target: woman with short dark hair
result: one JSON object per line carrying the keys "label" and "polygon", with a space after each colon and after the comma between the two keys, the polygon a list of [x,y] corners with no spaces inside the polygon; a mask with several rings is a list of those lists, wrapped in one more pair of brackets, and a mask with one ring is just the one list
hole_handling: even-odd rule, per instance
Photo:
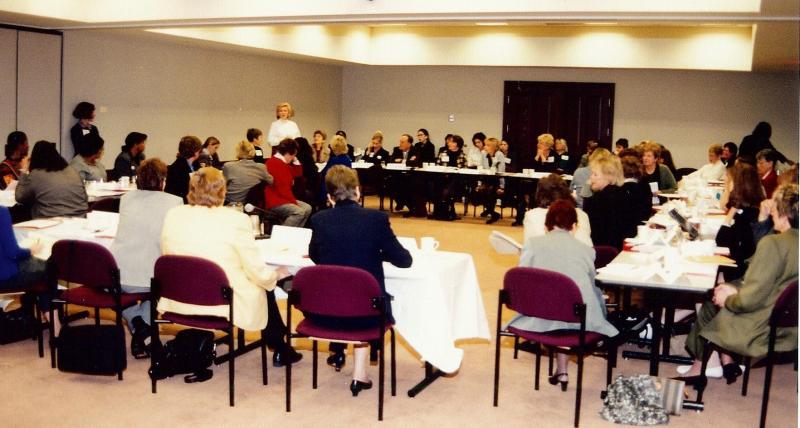
{"label": "woman with short dark hair", "polygon": [[[158,157],[144,160],[136,171],[136,180],[137,190],[125,194],[120,198],[119,221],[116,237],[110,249],[116,260],[120,271],[120,282],[124,293],[144,293],[149,291],[155,261],[161,254],[160,244],[162,228],[167,211],[176,206],[182,205],[182,198],[163,192],[168,167]],[[121,312],[131,331],[131,354],[137,359],[149,356],[149,350],[145,343],[150,336],[150,305],[147,299],[138,304],[127,308]]]}
{"label": "woman with short dark hair", "polygon": [[31,156],[30,173],[22,175],[15,191],[15,198],[19,203],[31,205],[31,214],[33,218],[66,216],[85,216],[88,208],[88,200],[84,184],[77,170],[70,168],[55,148],[55,143],[40,141],[34,145]]}
{"label": "woman with short dark hair", "polygon": [[[526,212],[524,216],[524,239],[545,235],[547,231],[545,224],[549,206],[559,200],[567,200],[575,204],[574,200],[567,184],[558,174],[553,173],[539,180],[536,191],[535,198],[535,208]],[[576,239],[590,247],[593,246],[591,235],[591,229],[589,217],[582,209],[576,207],[576,229],[574,235]]]}
{"label": "woman with short dark hair", "polygon": [[99,159],[103,156],[104,150],[104,141],[99,135],[89,134],[83,138],[83,142],[77,154],[70,163],[71,167],[77,170],[83,181],[104,181],[108,178],[105,167]]}
{"label": "woman with short dark hair", "polygon": [[167,179],[165,189],[166,192],[182,197],[186,202],[186,196],[189,190],[189,176],[194,170],[193,166],[194,161],[198,159],[202,146],[198,137],[194,136],[183,136],[179,143],[176,159],[168,168]]}
{"label": "woman with short dark hair", "polygon": [[[571,200],[562,198],[550,204],[546,214],[545,222],[546,234],[526,237],[520,258],[519,266],[543,269],[561,273],[573,280],[579,289],[586,308],[586,330],[609,336],[618,335],[617,329],[605,319],[605,307],[602,293],[595,285],[594,248],[576,239],[575,234],[579,221],[574,204]],[[576,324],[545,320],[518,314],[506,327],[510,326],[523,330],[537,332],[547,332],[557,330],[576,330],[581,327]],[[566,354],[558,353],[556,373],[548,379],[551,385],[560,384],[562,391],[566,391],[568,382],[567,371],[568,358]]]}
{"label": "woman with short dark hair", "polygon": [[18,181],[20,176],[23,172],[27,172],[29,162],[28,153],[29,149],[27,136],[24,132],[18,131],[13,131],[8,135],[5,147],[5,155],[6,159],[0,164],[0,189],[4,189],[13,181]]}
{"label": "woman with short dark hair", "polygon": [[93,124],[95,117],[95,105],[85,101],[78,103],[72,113],[73,117],[79,121],[70,129],[70,135],[74,151],[75,154],[79,153],[85,137],[88,135],[94,135],[99,137],[99,129]]}
{"label": "woman with short dark hair", "polygon": [[144,151],[148,135],[137,132],[131,132],[126,136],[124,145],[120,153],[115,160],[114,167],[114,174],[117,179],[123,177],[135,177],[137,169],[141,163],[145,158]]}

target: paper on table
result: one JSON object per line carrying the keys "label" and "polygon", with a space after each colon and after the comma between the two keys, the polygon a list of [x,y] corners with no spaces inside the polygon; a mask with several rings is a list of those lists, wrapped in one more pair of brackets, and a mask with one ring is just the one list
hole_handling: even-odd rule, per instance
{"label": "paper on table", "polygon": [[714,264],[726,266],[736,267],[736,261],[727,257],[720,255],[697,255],[695,256],[686,257],[688,261],[696,263],[701,263]]}
{"label": "paper on table", "polygon": [[312,233],[311,229],[278,225],[274,225],[272,229],[270,240],[272,244],[280,247],[284,247],[295,253],[302,255],[307,255]]}
{"label": "paper on table", "polygon": [[397,237],[399,243],[407,250],[411,252],[414,252],[419,250],[419,248],[417,244],[416,239],[412,237]]}
{"label": "paper on table", "polygon": [[489,237],[489,241],[497,253],[502,254],[520,254],[522,248],[521,244],[509,236],[498,231],[493,230]]}
{"label": "paper on table", "polygon": [[41,229],[51,227],[60,224],[62,220],[56,219],[35,219],[15,224],[14,227],[36,229]]}

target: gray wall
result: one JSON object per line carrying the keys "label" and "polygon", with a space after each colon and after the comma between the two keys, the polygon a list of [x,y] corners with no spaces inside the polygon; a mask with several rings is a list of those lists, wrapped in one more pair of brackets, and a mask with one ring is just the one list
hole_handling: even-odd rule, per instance
{"label": "gray wall", "polygon": [[[501,136],[503,81],[508,80],[595,82],[616,83],[616,102],[613,139],[625,137],[634,143],[648,138],[666,145],[672,152],[678,166],[699,167],[706,161],[706,149],[710,143],[739,142],[761,119],[773,124],[773,143],[791,159],[798,159],[798,96],[800,89],[797,74],[766,74],[731,72],[535,68],[505,67],[385,67],[345,66],[343,73],[342,123],[354,145],[365,146],[375,129],[384,131],[386,146],[393,147],[402,132],[415,133],[418,128],[427,128],[438,147],[446,133],[458,133],[467,139],[478,130],[497,137]],[[447,122],[450,113],[455,114],[455,123]]]}

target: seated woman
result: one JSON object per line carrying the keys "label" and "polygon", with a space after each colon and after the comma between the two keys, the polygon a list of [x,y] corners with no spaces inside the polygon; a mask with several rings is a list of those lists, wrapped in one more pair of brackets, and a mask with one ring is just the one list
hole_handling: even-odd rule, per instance
{"label": "seated woman", "polygon": [[574,171],[573,162],[568,150],[568,146],[566,140],[561,138],[555,140],[554,153],[555,151],[555,170],[560,173],[565,174],[570,174]]}
{"label": "seated woman", "polygon": [[620,215],[620,207],[629,207],[630,203],[624,190],[620,187],[624,182],[621,163],[617,156],[595,157],[589,163],[591,172],[590,183],[593,195],[583,200],[583,209],[588,214],[590,222],[592,242],[596,245],[607,245],[621,250],[626,231],[629,227],[626,223],[626,217]]}
{"label": "seated woman", "polygon": [[[570,184],[570,188],[576,201],[577,207],[582,207],[584,198],[592,197],[592,190],[589,181],[591,174],[591,170],[587,162],[586,166],[580,167],[575,170],[573,174],[573,179]],[[590,161],[596,158],[607,157],[613,157],[612,153],[608,150],[604,148],[596,148],[588,158]]]}
{"label": "seated woman", "polygon": [[[256,243],[249,218],[246,214],[223,206],[226,190],[224,177],[221,171],[211,167],[205,167],[195,172],[190,179],[189,204],[175,207],[168,211],[165,217],[161,240],[162,254],[193,256],[212,261],[223,269],[233,290],[234,316],[233,323],[236,327],[250,331],[265,330],[267,345],[274,349],[273,365],[279,367],[299,361],[303,357],[284,341],[285,326],[281,318],[273,293],[277,280],[289,275],[285,267],[272,270],[263,261]],[[168,311],[191,315],[208,315],[228,317],[228,310],[223,307],[197,307],[161,299],[157,307],[160,312]]]}
{"label": "seated woman", "polygon": [[56,149],[55,143],[40,141],[35,144],[31,154],[30,173],[21,175],[18,185],[15,190],[15,198],[19,203],[31,206],[31,214],[33,218],[69,216],[85,216],[88,209],[88,199],[83,181],[77,171],[69,166]]}
{"label": "seated woman", "polygon": [[651,186],[653,197],[653,204],[659,204],[657,192],[674,192],[677,188],[677,184],[673,175],[669,168],[658,162],[663,152],[659,144],[649,141],[643,141],[639,146],[642,156],[642,162],[644,167],[642,181],[649,183],[654,183]]}
{"label": "seated woman", "polygon": [[28,152],[29,150],[28,139],[25,133],[20,131],[13,131],[8,135],[5,147],[5,160],[0,165],[0,190],[4,190],[13,181],[18,181],[22,173],[27,172],[29,164]]}
{"label": "seated woman", "polygon": [[219,158],[218,151],[221,143],[215,136],[209,136],[202,145],[202,149],[199,158],[194,162],[193,167],[195,170],[203,167],[210,166],[221,170],[223,165]]}
{"label": "seated woman", "polygon": [[[535,196],[535,201],[536,207],[526,212],[524,219],[524,238],[526,241],[530,238],[545,235],[548,231],[545,226],[548,209],[555,201],[564,200],[570,201],[574,206],[574,200],[565,181],[558,175],[554,173],[539,180]],[[579,241],[590,247],[594,247],[591,237],[591,229],[589,217],[582,209],[576,208],[576,213],[577,219],[574,233],[574,237]]]}
{"label": "seated woman", "polygon": [[652,216],[652,204],[651,193],[649,185],[641,181],[642,173],[642,165],[639,154],[636,150],[630,149],[624,149],[619,154],[620,161],[622,166],[624,178],[624,182],[621,187],[626,194],[630,205],[627,209],[621,210],[620,214],[626,217],[625,223],[627,227],[624,236],[627,237],[633,237],[637,235],[637,226],[648,219]]}
{"label": "seated woman", "polygon": [[[46,271],[46,262],[31,255],[32,251],[36,251],[37,247],[25,249],[18,246],[12,226],[11,216],[7,207],[0,207],[0,293],[9,290],[31,289],[36,283],[44,280]],[[51,299],[47,296],[42,296],[39,300],[40,309],[45,312],[49,310],[49,304]],[[29,307],[32,302],[27,293],[22,300],[23,307]]]}
{"label": "seated woman", "polygon": [[[458,176],[450,174],[434,175],[433,191],[434,211],[430,218],[450,221],[458,219],[455,210],[454,203],[459,181]],[[463,138],[459,135],[449,135],[446,139],[446,145],[439,150],[436,164],[440,166],[445,166],[459,168],[464,168],[467,163],[467,158],[463,150],[464,142]]]}
{"label": "seated woman", "polygon": [[362,158],[363,161],[377,165],[379,164],[384,165],[389,161],[389,154],[387,150],[382,147],[384,137],[382,131],[376,131],[373,135],[370,142],[366,149]]}
{"label": "seated woman", "polygon": [[[595,253],[593,248],[578,240],[575,236],[579,221],[573,202],[566,199],[559,199],[550,204],[545,220],[546,234],[533,237],[526,237],[520,258],[519,266],[544,269],[561,273],[572,279],[579,288],[583,301],[586,305],[586,330],[602,334],[610,337],[618,334],[617,329],[605,319],[605,307],[601,291],[594,285],[595,271],[594,265]],[[508,325],[524,330],[536,332],[545,332],[557,330],[576,330],[581,327],[576,324],[547,320],[519,315],[512,320]],[[568,380],[567,371],[568,355],[558,352],[556,373],[548,379],[550,384],[555,385],[560,383],[562,391],[566,391]]]}
{"label": "seated woman", "polygon": [[556,153],[553,149],[554,143],[554,137],[550,134],[542,134],[537,137],[537,149],[533,164],[533,168],[538,172],[552,172],[556,170]]}
{"label": "seated woman", "polygon": [[[122,196],[120,200],[119,223],[116,236],[110,249],[118,264],[123,293],[144,293],[149,291],[155,262],[161,254],[161,237],[165,215],[170,209],[183,204],[182,198],[163,192],[168,167],[159,158],[151,158],[142,162],[136,172],[136,181],[137,189]],[[146,358],[150,353],[145,341],[150,338],[150,306],[149,299],[121,311],[131,332],[131,354],[136,358]]]}
{"label": "seated woman", "polygon": [[737,267],[720,267],[721,271],[724,275],[726,281],[732,281],[742,277],[747,269],[747,261],[753,254],[756,249],[751,224],[757,220],[760,204],[765,198],[759,177],[754,167],[745,163],[740,162],[733,168],[729,170],[728,180],[730,190],[725,207],[727,214],[723,224],[716,236],[716,246],[730,248],[730,257],[736,261]]}
{"label": "seated woman", "polygon": [[293,173],[295,179],[292,188],[292,193],[296,195],[298,199],[308,204],[315,204],[316,198],[316,193],[319,187],[319,171],[314,160],[314,150],[306,138],[302,137],[298,137],[295,141],[297,143],[298,149],[296,160],[299,162],[299,174],[295,175],[298,165],[293,165]]}
{"label": "seated woman", "polygon": [[324,131],[319,130],[315,130],[313,136],[313,142],[312,146],[313,154],[313,158],[315,163],[327,163],[328,159],[329,159],[331,150],[330,147],[326,141],[327,136]]}
{"label": "seated woman", "polygon": [[145,157],[144,153],[147,140],[147,135],[139,132],[131,132],[126,136],[125,143],[119,155],[116,157],[114,165],[114,174],[117,179],[124,177],[135,177],[137,169]]}
{"label": "seated woman", "polygon": [[[320,173],[320,177],[324,177],[331,168],[336,165],[342,165],[351,168],[352,164],[349,156],[348,155],[348,146],[345,137],[336,134],[331,141],[331,148],[332,156],[329,158],[327,163]],[[324,178],[320,183],[320,191],[318,195],[318,202],[320,207],[324,207],[327,200],[327,192]]]}
{"label": "seated woman", "polygon": [[190,174],[194,171],[193,164],[199,157],[202,147],[201,143],[198,137],[194,136],[183,136],[179,142],[178,151],[175,161],[168,166],[167,179],[165,187],[165,191],[171,194],[181,197],[185,203],[189,187]]}
{"label": "seated woman", "polygon": [[244,203],[251,188],[263,182],[270,186],[273,181],[272,176],[267,171],[266,167],[262,164],[258,164],[253,161],[255,154],[255,149],[252,143],[244,140],[237,144],[236,151],[236,157],[238,160],[234,162],[228,162],[223,166],[222,171],[226,181],[226,185],[227,189],[225,203],[231,203],[235,202]]}
{"label": "seated woman", "polygon": [[[364,269],[375,277],[385,296],[389,297],[385,290],[383,264],[384,261],[401,268],[411,267],[412,261],[410,253],[400,245],[391,228],[387,214],[379,211],[362,208],[358,203],[360,196],[358,176],[352,169],[338,165],[331,168],[325,177],[328,193],[327,198],[333,208],[319,212],[310,219],[310,225],[312,236],[309,246],[309,256],[316,264],[339,265]],[[356,345],[354,353],[355,365],[350,389],[354,397],[362,390],[371,388],[372,384],[367,375],[368,359],[368,348],[363,345]],[[313,321],[322,324],[330,324],[337,328],[358,329],[377,328],[379,320],[371,318],[359,318],[346,321],[316,316]],[[333,353],[326,361],[338,370],[345,364],[344,345],[331,343],[330,349]],[[389,320],[394,320],[389,312]]]}
{"label": "seated woman", "polygon": [[77,155],[72,160],[69,165],[78,172],[82,180],[87,181],[105,181],[107,177],[105,166],[98,160],[103,156],[104,150],[104,140],[98,135],[92,134],[88,134],[82,139],[82,144]]}
{"label": "seated woman", "polygon": [[[481,217],[489,217],[485,224],[492,224],[499,220],[500,216],[495,210],[496,200],[505,193],[505,182],[503,178],[492,177],[488,177],[483,180],[481,186],[476,190],[483,202],[484,208]],[[482,167],[491,174],[500,174],[505,172],[505,157],[499,150],[499,140],[493,137],[486,138]]]}
{"label": "seated woman", "polygon": [[721,158],[723,151],[722,145],[718,144],[713,144],[709,146],[708,153],[708,159],[709,163],[703,166],[696,171],[688,175],[690,178],[699,178],[705,181],[718,181],[723,179],[725,175],[725,171],[726,167]]}
{"label": "seated woman", "polygon": [[[699,374],[706,339],[725,350],[740,355],[755,357],[765,356],[767,352],[769,329],[769,319],[777,298],[790,282],[798,280],[798,187],[796,183],[780,186],[773,197],[774,203],[770,214],[777,234],[764,237],[759,243],[746,274],[741,282],[720,284],[715,288],[712,301],[704,304],[697,317],[697,321],[687,337],[686,348],[695,360],[683,379],[689,384],[696,384],[698,389],[704,388],[707,379]],[[794,351],[797,343],[797,328],[778,328],[775,350],[779,352]],[[721,358],[723,366],[723,374],[728,383],[733,383],[742,372],[730,354],[722,353]]]}

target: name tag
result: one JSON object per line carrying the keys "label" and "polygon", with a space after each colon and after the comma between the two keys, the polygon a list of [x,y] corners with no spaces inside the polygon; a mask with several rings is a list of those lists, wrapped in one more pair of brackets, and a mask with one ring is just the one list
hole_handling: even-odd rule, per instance
{"label": "name tag", "polygon": [[82,135],[84,136],[89,134],[90,132],[90,130],[88,129],[83,129],[82,127],[81,131],[82,129]]}
{"label": "name tag", "polygon": [[562,155],[561,158],[563,160],[569,160],[569,156],[567,155]]}
{"label": "name tag", "polygon": [[446,163],[449,162],[449,156],[445,154],[441,158],[443,163],[444,162]]}
{"label": "name tag", "polygon": [[377,157],[378,160],[381,160],[382,158],[381,154],[380,156],[379,154]]}
{"label": "name tag", "polygon": [[551,163],[555,161],[555,160],[554,156],[549,156],[551,157],[548,157],[546,162]]}

